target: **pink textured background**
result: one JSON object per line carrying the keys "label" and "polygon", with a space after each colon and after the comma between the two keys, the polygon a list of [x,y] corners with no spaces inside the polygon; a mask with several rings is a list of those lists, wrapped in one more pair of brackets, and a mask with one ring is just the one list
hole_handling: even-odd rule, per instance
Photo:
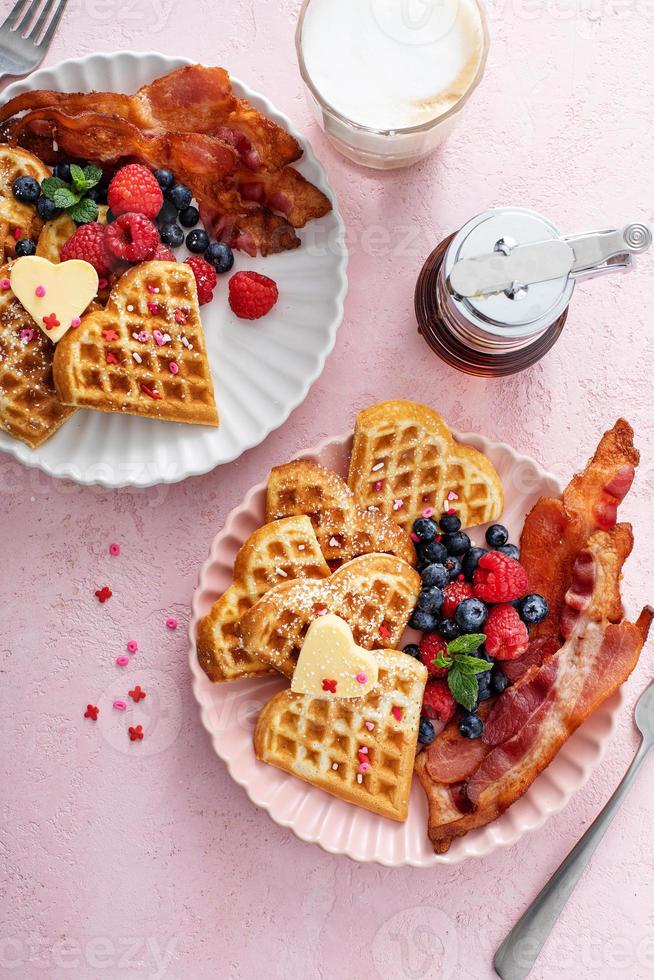
{"label": "pink textured background", "polygon": [[[422,260],[440,238],[486,207],[508,202],[540,209],[569,233],[653,216],[654,140],[651,133],[653,8],[594,0],[580,11],[564,3],[495,2],[489,11],[493,44],[487,75],[462,130],[437,155],[407,172],[383,175],[357,169],[335,155],[309,118],[295,65],[293,39],[297,0],[278,3],[151,0],[80,0],[72,2],[48,60],[111,48],[156,49],[227,66],[290,115],[311,138],[337,192],[349,231],[351,283],[344,324],[323,376],[284,427],[234,465],[174,487],[112,493],[56,482],[0,456],[3,555],[0,672],[2,731],[0,873],[0,976],[28,978],[305,978],[487,978],[496,945],[611,794],[637,745],[627,706],[612,748],[586,788],[540,832],[482,861],[427,872],[360,866],[303,844],[253,807],[211,751],[190,691],[184,630],[198,569],[227,512],[272,464],[350,424],[356,410],[385,396],[415,396],[435,406],[452,424],[509,442],[564,476],[585,459],[605,427],[621,412],[633,422],[645,458],[624,513],[635,525],[637,546],[626,572],[625,594],[633,605],[653,598],[654,421],[650,370],[654,353],[650,306],[652,252],[632,274],[579,286],[563,338],[544,362],[511,380],[487,382],[458,375],[435,359],[415,334],[412,291]],[[579,885],[532,974],[537,978],[645,978],[654,974],[653,762],[649,763]],[[139,711],[151,739],[131,746],[117,713],[105,712],[97,726],[81,717],[85,706],[137,682],[151,694]],[[629,706],[652,674],[652,644],[625,691]],[[121,673],[112,663],[130,636],[141,644],[132,666]],[[100,607],[92,592],[106,581],[114,590],[113,600]],[[106,547],[114,539],[122,545],[121,558],[109,558]],[[163,626],[170,613],[181,621],[175,634]]]}

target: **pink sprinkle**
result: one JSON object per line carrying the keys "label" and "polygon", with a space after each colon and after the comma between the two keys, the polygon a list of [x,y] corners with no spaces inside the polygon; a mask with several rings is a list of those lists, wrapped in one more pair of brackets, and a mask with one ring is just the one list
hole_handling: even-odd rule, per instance
{"label": "pink sprinkle", "polygon": [[34,331],[30,328],[25,328],[20,331],[20,338],[27,343],[31,342],[34,337]]}
{"label": "pink sprinkle", "polygon": [[361,672],[356,675],[356,681],[361,684],[366,684],[368,680],[368,676],[365,672]]}
{"label": "pink sprinkle", "polygon": [[450,508],[447,510],[447,514],[450,516],[456,514],[456,510],[454,508]]}
{"label": "pink sprinkle", "polygon": [[147,341],[149,339],[149,335],[146,331],[142,331],[138,333],[138,340],[143,343]]}
{"label": "pink sprinkle", "polygon": [[0,287],[5,290],[10,288],[10,282],[9,278],[3,278],[0,282]]}
{"label": "pink sprinkle", "polygon": [[410,534],[411,540],[415,543],[419,543],[420,539],[416,533],[412,531]]}
{"label": "pink sprinkle", "polygon": [[40,285],[38,285],[35,290],[35,295],[38,297],[42,297],[46,295],[46,290],[44,286]]}
{"label": "pink sprinkle", "polygon": [[166,621],[166,625],[168,629],[174,630],[176,629],[178,624],[176,619],[173,617],[169,617]]}
{"label": "pink sprinkle", "polygon": [[393,510],[396,511],[402,509],[404,505],[402,500],[398,498],[394,500],[393,505]]}
{"label": "pink sprinkle", "polygon": [[401,721],[403,716],[401,708],[397,706],[393,706],[391,710],[393,715],[398,722]]}
{"label": "pink sprinkle", "polygon": [[448,498],[447,496],[448,501],[457,500],[458,496],[454,491],[450,491],[448,494]]}
{"label": "pink sprinkle", "polygon": [[115,662],[117,666],[123,667],[129,665],[129,658],[123,655],[117,657]]}
{"label": "pink sprinkle", "polygon": [[117,710],[123,711],[127,709],[127,704],[123,699],[118,699],[113,702],[113,708]]}
{"label": "pink sprinkle", "polygon": [[148,301],[147,304],[148,309],[150,313],[154,315],[158,314],[159,310],[158,305],[152,302],[153,301]]}
{"label": "pink sprinkle", "polygon": [[171,361],[168,366],[170,371],[173,375],[177,375],[179,372],[179,367],[178,365],[175,361]]}
{"label": "pink sprinkle", "polygon": [[364,773],[369,770],[370,766],[371,765],[367,762],[361,762],[359,766],[359,771],[363,773]]}
{"label": "pink sprinkle", "polygon": [[21,239],[22,237],[22,230],[19,226],[14,229],[14,237],[17,241]]}
{"label": "pink sprinkle", "polygon": [[422,512],[422,516],[425,518],[429,518],[433,516],[434,512],[434,511],[433,507],[426,507]]}
{"label": "pink sprinkle", "polygon": [[78,327],[81,323],[81,318],[77,316],[76,316],[72,318],[70,326],[74,329]]}
{"label": "pink sprinkle", "polygon": [[365,726],[370,732],[374,731],[375,726],[373,722],[367,721],[369,722],[365,722]]}
{"label": "pink sprinkle", "polygon": [[368,755],[368,747],[366,746],[362,746],[358,751],[359,755],[360,754]]}
{"label": "pink sprinkle", "polygon": [[378,492],[382,490],[383,482],[379,480],[375,482],[374,486],[374,490]]}
{"label": "pink sprinkle", "polygon": [[[163,333],[157,329],[153,331],[153,337],[158,346],[162,346],[165,343]],[[156,308],[155,311],[156,313]]]}
{"label": "pink sprinkle", "polygon": [[148,292],[151,293],[155,293],[157,290],[155,286],[150,284],[147,287]]}
{"label": "pink sprinkle", "polygon": [[127,643],[127,649],[130,654],[135,654],[138,649],[138,645],[137,641],[133,640],[129,640]]}
{"label": "pink sprinkle", "polygon": [[175,321],[180,324],[185,324],[187,319],[187,313],[181,309],[177,309],[174,315]]}
{"label": "pink sprinkle", "polygon": [[121,551],[119,543],[111,543],[109,546],[109,553],[113,556],[119,556]]}

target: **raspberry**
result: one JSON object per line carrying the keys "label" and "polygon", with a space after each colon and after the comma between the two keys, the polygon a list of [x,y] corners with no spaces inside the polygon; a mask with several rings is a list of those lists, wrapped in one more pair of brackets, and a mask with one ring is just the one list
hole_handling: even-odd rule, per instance
{"label": "raspberry", "polygon": [[172,249],[162,243],[160,243],[155,250],[151,258],[152,261],[170,261],[175,262],[177,259]]}
{"label": "raspberry", "polygon": [[160,242],[159,234],[155,225],[147,218],[141,214],[129,212],[121,215],[113,222],[106,226],[105,233],[106,246],[113,255],[126,261],[134,263],[151,259]]}
{"label": "raspberry", "polygon": [[464,581],[456,580],[445,587],[444,594],[444,600],[441,613],[444,619],[449,619],[453,618],[457,607],[461,601],[467,598],[471,598],[475,594],[471,585]]}
{"label": "raspberry", "polygon": [[529,644],[529,636],[527,627],[522,621],[517,611],[511,604],[500,604],[491,608],[484,629],[486,635],[485,648],[488,655],[498,660],[513,660],[523,655],[527,651]]}
{"label": "raspberry", "polygon": [[424,634],[421,639],[419,645],[421,661],[428,670],[430,676],[436,678],[441,678],[447,676],[448,668],[434,666],[433,662],[438,655],[447,653],[447,642],[435,632]]}
{"label": "raspberry", "polygon": [[100,278],[106,277],[110,272],[112,264],[112,257],[107,250],[104,236],[105,226],[96,222],[81,225],[61,248],[60,257],[61,261],[79,259],[89,262],[95,269]]}
{"label": "raspberry", "polygon": [[151,171],[140,164],[134,163],[123,167],[116,173],[109,185],[107,195],[107,201],[112,212],[117,216],[129,212],[141,214],[149,218],[155,218],[161,209],[163,202],[163,194],[158,182]]}
{"label": "raspberry", "polygon": [[276,283],[270,278],[251,271],[239,272],[232,276],[229,282],[229,303],[232,310],[238,317],[251,320],[259,318],[268,313],[278,300],[278,291]]}
{"label": "raspberry", "polygon": [[474,594],[485,602],[496,603],[503,603],[510,602],[525,595],[529,588],[527,573],[521,564],[515,559],[498,551],[491,551],[481,556],[473,576]]}
{"label": "raspberry", "polygon": [[199,255],[194,255],[185,260],[189,264],[193,271],[195,277],[198,294],[199,304],[203,305],[211,301],[213,297],[213,290],[217,283],[217,274],[215,268]]}
{"label": "raspberry", "polygon": [[437,719],[446,724],[454,715],[456,708],[456,703],[445,680],[434,680],[427,683],[423,698],[422,713],[431,720]]}

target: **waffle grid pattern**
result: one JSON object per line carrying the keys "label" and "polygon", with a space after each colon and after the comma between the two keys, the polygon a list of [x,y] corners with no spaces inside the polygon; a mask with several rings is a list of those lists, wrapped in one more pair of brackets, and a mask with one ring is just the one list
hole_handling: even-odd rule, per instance
{"label": "waffle grid pattern", "polygon": [[15,179],[20,176],[27,175],[34,177],[39,183],[51,174],[50,170],[35,156],[27,151],[2,144],[0,148],[0,263],[4,263],[7,259],[15,257],[16,229],[20,229],[20,238],[38,239],[43,223],[36,213],[34,206],[18,201],[13,195],[12,186]]}

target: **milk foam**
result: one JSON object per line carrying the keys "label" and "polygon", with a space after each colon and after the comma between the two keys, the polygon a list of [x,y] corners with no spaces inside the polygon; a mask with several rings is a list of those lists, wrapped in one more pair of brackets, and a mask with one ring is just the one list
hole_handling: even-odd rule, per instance
{"label": "milk foam", "polygon": [[397,129],[420,124],[435,118],[456,104],[469,87],[477,71],[482,56],[483,30],[480,16],[474,0],[311,0],[306,12],[302,33],[302,48],[306,68],[315,88],[329,105],[354,122],[377,129]]}

